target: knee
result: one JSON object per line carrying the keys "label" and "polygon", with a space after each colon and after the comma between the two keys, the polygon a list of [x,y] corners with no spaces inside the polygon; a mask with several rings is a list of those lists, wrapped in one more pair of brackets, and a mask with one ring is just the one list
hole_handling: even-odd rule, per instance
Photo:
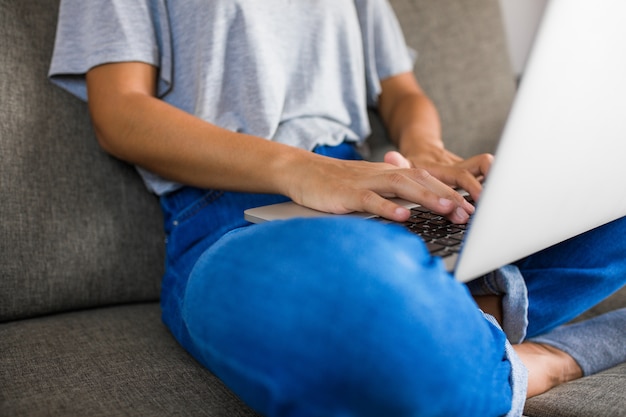
{"label": "knee", "polygon": [[358,311],[365,315],[404,303],[412,303],[417,296],[432,293],[431,288],[439,283],[452,280],[439,265],[429,256],[421,241],[387,226],[364,220],[330,218],[326,219],[299,219],[282,222],[272,222],[246,228],[226,236],[201,256],[192,271],[186,288],[183,311],[188,326],[199,331],[207,326],[205,317],[225,317],[232,323],[236,320],[244,320],[237,325],[245,326],[247,320],[258,322],[264,320],[275,329],[286,326],[297,326],[291,320],[299,319],[298,332],[303,330],[303,324],[309,319],[311,328],[331,323],[338,318],[356,317]]}
{"label": "knee", "polygon": [[[420,240],[396,228],[366,221],[343,218],[276,222],[255,226],[227,236],[201,257],[191,275],[185,297],[183,316],[202,360],[246,401],[263,410],[291,407],[334,410],[323,415],[340,415],[340,408],[358,410],[360,415],[413,415],[421,407],[444,407],[450,394],[460,401],[464,394],[474,400],[475,386],[467,379],[479,362],[472,359],[493,348],[483,321],[464,288],[453,280],[438,262],[430,257]],[[460,346],[475,356],[459,355]]]}
{"label": "knee", "polygon": [[298,219],[265,223],[238,230],[224,237],[199,259],[191,275],[205,275],[242,276],[253,275],[257,278],[280,276],[297,276],[314,275],[321,278],[341,275],[361,280],[363,276],[402,276],[419,277],[441,268],[439,261],[430,256],[421,240],[400,227],[381,224],[373,221],[342,217],[337,218]]}

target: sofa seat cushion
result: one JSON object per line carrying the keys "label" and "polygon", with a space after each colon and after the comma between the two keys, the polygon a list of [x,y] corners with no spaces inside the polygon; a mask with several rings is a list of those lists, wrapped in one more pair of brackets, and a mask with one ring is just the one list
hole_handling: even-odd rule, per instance
{"label": "sofa seat cushion", "polygon": [[[72,416],[188,416],[258,417],[213,375],[201,366],[178,345],[161,322],[159,304],[147,303],[89,310],[0,324],[0,416],[45,416],[55,415]],[[626,363],[599,374],[568,383],[528,401],[525,412],[528,417],[626,416],[624,389],[626,382]],[[591,311],[589,315],[598,314],[617,306],[622,306],[626,300],[626,288]]]}
{"label": "sofa seat cushion", "polygon": [[257,415],[247,407],[214,376],[201,366],[179,346],[161,322],[159,306],[156,302],[126,306],[96,309],[8,323],[0,324],[0,416],[7,416],[137,416],[201,416],[252,417]]}

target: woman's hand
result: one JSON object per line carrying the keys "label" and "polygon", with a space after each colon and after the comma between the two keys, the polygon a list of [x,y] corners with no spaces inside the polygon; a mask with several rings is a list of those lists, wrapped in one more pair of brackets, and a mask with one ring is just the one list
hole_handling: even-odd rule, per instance
{"label": "woman's hand", "polygon": [[475,200],[479,198],[482,188],[482,183],[491,165],[493,158],[490,154],[482,154],[465,160],[445,149],[442,139],[439,115],[433,103],[422,89],[412,72],[406,72],[381,81],[381,93],[379,97],[379,112],[386,126],[392,141],[397,145],[400,152],[391,152],[386,155],[384,161],[399,168],[410,169],[423,169],[449,187],[462,188]]}
{"label": "woman's hand", "polygon": [[343,161],[312,154],[306,160],[292,165],[289,171],[291,180],[287,193],[296,203],[322,211],[341,214],[357,211],[373,213],[395,221],[405,221],[410,215],[409,210],[389,200],[390,197],[397,197],[418,203],[446,217],[454,223],[466,223],[475,208],[459,194],[434,176],[426,169],[419,167],[399,166],[392,163],[377,163],[362,161]]}
{"label": "woman's hand", "polygon": [[388,163],[403,168],[414,168],[419,167],[425,169],[438,179],[451,187],[463,189],[468,192],[474,201],[478,201],[482,188],[482,183],[488,172],[493,161],[493,155],[485,153],[477,155],[465,160],[443,148],[437,147],[427,152],[425,150],[412,157],[406,157],[398,152],[393,151],[386,154],[384,160]]}

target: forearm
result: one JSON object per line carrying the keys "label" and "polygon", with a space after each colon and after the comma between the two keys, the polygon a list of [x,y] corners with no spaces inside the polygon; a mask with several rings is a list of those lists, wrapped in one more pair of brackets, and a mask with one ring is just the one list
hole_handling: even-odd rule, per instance
{"label": "forearm", "polygon": [[287,167],[301,158],[306,158],[308,153],[297,149],[252,136],[232,132],[210,124],[150,96],[140,93],[127,93],[107,104],[107,110],[98,109],[93,119],[98,138],[104,149],[116,157],[145,168],[166,178],[186,184],[200,187],[253,192],[286,193],[284,173],[290,171]]}
{"label": "forearm", "polygon": [[425,94],[419,93],[409,93],[400,98],[390,113],[386,124],[389,132],[390,137],[397,146],[402,154],[407,156],[416,155],[422,151],[431,147],[442,148],[444,147],[441,136],[441,126],[438,112],[432,102]]}
{"label": "forearm", "polygon": [[420,203],[460,223],[467,221],[467,215],[473,208],[452,189],[422,169],[400,169],[391,164],[338,160],[253,136],[237,133],[215,126],[170,105],[155,97],[157,69],[146,64],[130,62],[96,67],[87,73],[89,106],[97,136],[103,148],[114,156],[147,169],[166,178],[193,186],[236,191],[283,194],[303,205],[325,212],[342,213],[365,211],[403,222],[411,213],[385,197],[395,196]]}
{"label": "forearm", "polygon": [[412,73],[404,73],[382,81],[382,92],[379,98],[379,111],[391,139],[398,147],[402,154],[410,156],[430,147],[443,148],[443,143],[441,137],[441,125],[437,109],[419,85]]}

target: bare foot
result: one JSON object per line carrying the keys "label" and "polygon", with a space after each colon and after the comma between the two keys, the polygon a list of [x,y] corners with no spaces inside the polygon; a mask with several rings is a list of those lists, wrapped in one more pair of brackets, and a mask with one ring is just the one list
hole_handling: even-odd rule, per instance
{"label": "bare foot", "polygon": [[[558,349],[548,345],[530,342],[526,342],[513,346],[522,361],[528,370],[528,383],[527,398],[541,394],[560,384],[582,377],[583,373],[577,362],[568,354]],[[481,311],[493,316],[502,325],[503,312],[502,305],[502,296],[495,295],[473,296]]]}
{"label": "bare foot", "polygon": [[583,373],[580,367],[577,363],[571,356],[564,352],[551,346],[532,342],[525,342],[521,344],[514,345],[514,349],[528,370],[528,385],[527,398],[541,394],[560,384],[582,377]]}

